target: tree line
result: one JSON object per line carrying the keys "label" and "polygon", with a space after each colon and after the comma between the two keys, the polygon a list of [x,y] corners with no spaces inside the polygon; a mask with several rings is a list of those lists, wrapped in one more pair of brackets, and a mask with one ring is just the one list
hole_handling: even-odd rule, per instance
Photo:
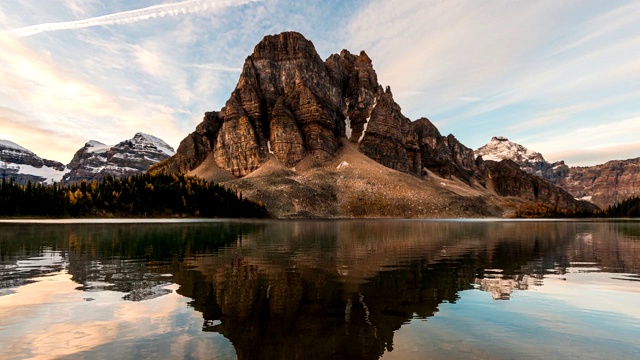
{"label": "tree line", "polygon": [[24,216],[65,217],[99,217],[106,216],[129,217],[187,216],[206,217],[266,217],[267,211],[263,204],[251,201],[245,198],[241,194],[217,184],[199,178],[181,174],[142,174],[120,179],[108,176],[98,181],[74,183],[69,184],[57,183],[50,185],[29,182],[25,185],[20,185],[12,181],[3,179],[0,185],[0,216],[10,217]]}
{"label": "tree line", "polygon": [[640,217],[640,197],[635,196],[627,199],[614,205],[610,206],[605,209],[600,209],[592,211],[588,210],[569,210],[556,208],[543,203],[536,203],[522,206],[517,209],[515,213],[515,217],[520,218],[629,218]]}

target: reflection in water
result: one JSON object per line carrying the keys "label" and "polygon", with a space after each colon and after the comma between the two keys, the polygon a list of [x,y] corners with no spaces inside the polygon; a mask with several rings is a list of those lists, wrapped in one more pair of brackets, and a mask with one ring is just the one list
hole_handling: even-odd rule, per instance
{"label": "reflection in water", "polygon": [[494,300],[509,300],[511,296],[512,291],[517,290],[527,290],[529,286],[534,285],[533,279],[528,275],[514,275],[510,278],[488,278],[478,279],[477,277],[474,284],[478,285],[480,290],[484,291],[491,292]]}
{"label": "reflection in water", "polygon": [[[321,221],[277,222],[266,221],[168,224],[78,225],[0,224],[0,337],[3,343],[31,339],[26,333],[44,329],[44,335],[64,331],[64,321],[87,323],[85,339],[95,339],[95,345],[76,344],[58,356],[80,354],[92,357],[127,350],[126,357],[137,354],[143,357],[205,356],[209,354],[242,358],[333,358],[376,359],[382,356],[423,357],[424,353],[410,355],[405,348],[406,336],[396,337],[399,329],[420,328],[416,320],[446,319],[451,310],[442,311],[443,304],[456,304],[474,288],[492,293],[488,301],[513,299],[518,290],[554,289],[559,280],[571,289],[574,274],[618,273],[605,279],[624,292],[640,292],[640,240],[638,223],[526,222]],[[530,354],[513,347],[498,353],[478,342],[472,346],[474,356],[504,358]],[[467,349],[470,345],[447,348],[428,339],[417,340],[424,344],[434,343],[435,348],[421,349],[436,358],[468,356],[451,349]],[[51,307],[53,303],[70,317],[31,319],[26,313]],[[0,357],[38,354],[36,347],[0,349]],[[21,305],[27,293],[43,298],[29,309]],[[148,327],[136,326],[145,315],[153,318]],[[103,311],[89,322],[82,313]],[[224,345],[219,333],[232,342],[234,351]],[[621,355],[640,350],[623,346]],[[68,300],[79,293],[82,304]],[[466,307],[459,305],[450,308],[465,311]],[[426,330],[445,332],[445,327]],[[44,286],[55,283],[56,290]],[[459,337],[465,330],[456,328]],[[403,345],[397,350],[393,341]],[[94,333],[100,326],[107,330]]]}

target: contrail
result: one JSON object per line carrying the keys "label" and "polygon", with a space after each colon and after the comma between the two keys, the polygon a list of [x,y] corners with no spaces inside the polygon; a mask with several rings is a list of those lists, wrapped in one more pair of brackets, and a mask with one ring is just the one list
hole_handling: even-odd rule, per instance
{"label": "contrail", "polygon": [[161,17],[200,12],[200,11],[220,9],[231,7],[240,6],[252,2],[261,1],[259,0],[188,0],[175,3],[157,5],[144,8],[100,16],[81,20],[40,24],[9,30],[6,33],[22,37],[31,36],[39,33],[84,28],[96,26],[119,24],[127,24],[150,19]]}

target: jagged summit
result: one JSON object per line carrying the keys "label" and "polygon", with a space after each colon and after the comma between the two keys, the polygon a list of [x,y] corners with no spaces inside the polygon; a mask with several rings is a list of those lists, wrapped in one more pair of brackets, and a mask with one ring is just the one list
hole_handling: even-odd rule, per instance
{"label": "jagged summit", "polygon": [[[341,139],[345,138],[354,143],[363,154],[392,169],[419,176],[430,161],[421,157],[436,140],[419,138],[411,121],[402,114],[400,106],[395,102],[390,88],[380,85],[370,57],[363,50],[357,56],[346,50],[330,56],[323,63],[311,42],[295,31],[276,35],[266,36],[246,59],[238,84],[223,108],[218,112],[208,112],[199,127],[181,143],[175,156],[160,166],[159,170],[187,172],[194,169],[210,155],[218,167],[238,177],[249,175],[273,157],[287,167],[292,168],[305,159],[322,162],[332,158],[342,146]],[[443,157],[455,158],[466,157],[462,162],[473,163],[473,152],[452,140],[451,147],[460,148],[460,154],[452,156],[450,149],[441,153]]]}
{"label": "jagged summit", "polygon": [[[299,33],[286,32],[267,36],[255,46],[253,53],[246,58],[237,84],[222,110],[206,112],[203,121],[180,144],[175,155],[150,169],[150,171],[189,172],[214,180],[224,181],[258,200],[263,200],[279,216],[304,216],[295,214],[311,214],[315,216],[390,216],[389,208],[394,207],[401,212],[393,216],[425,216],[463,214],[466,210],[477,216],[482,209],[473,210],[465,196],[495,195],[486,180],[492,170],[475,161],[473,150],[463,145],[453,135],[443,136],[427,118],[413,122],[403,114],[389,86],[383,87],[379,82],[370,57],[362,50],[356,56],[346,49],[323,60],[318,55],[312,42]],[[428,201],[432,204],[456,204],[455,209],[439,212],[438,206],[426,206],[425,196],[435,196]],[[556,199],[564,206],[574,206],[572,198],[566,193]],[[440,189],[447,182],[436,179],[460,181],[460,188]],[[342,171],[346,180],[347,184],[335,177],[334,171]],[[524,181],[519,191],[534,191]],[[382,183],[389,185],[374,191],[369,191]],[[332,204],[313,204],[314,199]],[[367,207],[367,201],[376,198],[372,205]]]}
{"label": "jagged summit", "polygon": [[90,181],[100,179],[108,175],[116,177],[123,177],[141,173],[154,164],[174,154],[173,149],[162,140],[152,135],[138,132],[133,138],[123,141],[115,145],[107,145],[99,141],[93,140],[88,141],[82,148],[78,150],[69,164],[69,171],[63,177],[63,181],[74,182],[85,180]]}
{"label": "jagged summit", "polygon": [[138,132],[134,136],[131,140],[126,140],[115,146],[127,146],[129,145],[141,151],[147,151],[154,152],[158,151],[163,153],[168,156],[172,156],[175,152],[173,148],[161,139],[152,135],[144,133]]}
{"label": "jagged summit", "polygon": [[113,145],[107,145],[99,141],[93,140],[91,140],[86,143],[85,144],[84,149],[85,147],[87,152],[104,152],[108,151],[111,147]]}
{"label": "jagged summit", "polygon": [[529,163],[542,162],[546,162],[542,154],[532,151],[521,145],[514,142],[509,141],[508,138],[501,136],[492,137],[490,142],[475,151],[475,156],[482,156],[483,160],[488,160],[499,161],[507,159],[518,163],[531,162]]}
{"label": "jagged summit", "polygon": [[495,161],[510,160],[517,164],[523,171],[543,178],[555,184],[559,184],[559,179],[567,175],[569,168],[562,161],[551,163],[547,162],[541,153],[530,150],[524,146],[514,142],[510,141],[505,136],[494,136],[489,143],[481,147],[474,152],[477,157],[481,156],[483,160],[490,160]]}

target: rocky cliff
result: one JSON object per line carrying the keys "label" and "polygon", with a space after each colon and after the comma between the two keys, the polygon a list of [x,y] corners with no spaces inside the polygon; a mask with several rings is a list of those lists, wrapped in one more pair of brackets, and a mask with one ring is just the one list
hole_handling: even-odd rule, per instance
{"label": "rocky cliff", "polygon": [[237,176],[245,176],[258,168],[268,160],[270,154],[287,167],[294,167],[307,156],[317,161],[325,161],[335,155],[341,146],[341,138],[345,137],[357,145],[361,152],[386,166],[407,173],[420,174],[422,162],[417,135],[410,120],[404,117],[389,88],[385,90],[379,85],[371,60],[364,51],[356,56],[346,51],[330,56],[325,63],[320,59],[312,43],[297,33],[290,32],[266,37],[256,46],[252,55],[246,59],[238,84],[221,112],[208,112],[199,127],[181,143],[176,156],[162,164],[162,169],[173,171],[189,171],[199,166],[211,152],[217,166]]}
{"label": "rocky cliff", "polygon": [[484,168],[486,169],[490,185],[498,195],[506,197],[515,197],[536,203],[543,203],[555,208],[574,210],[588,209],[590,206],[576,200],[571,194],[565,191],[558,191],[558,187],[538,176],[522,171],[519,165],[509,159],[498,162],[494,161],[488,161],[484,162]]}
{"label": "rocky cliff", "polygon": [[587,167],[570,167],[565,177],[558,178],[557,184],[564,188],[575,197],[584,199],[592,202],[603,208],[613,205],[628,198],[635,196],[640,196],[640,158],[624,160],[615,160],[599,165]]}
{"label": "rocky cliff", "polygon": [[429,169],[437,173],[441,176],[449,178],[453,176],[463,179],[468,182],[474,177],[477,167],[473,150],[463,145],[452,135],[442,136],[437,128],[427,118],[421,118],[412,123],[419,140],[420,153],[422,161],[423,172]]}
{"label": "rocky cliff", "polygon": [[54,161],[41,158],[29,150],[19,145],[7,140],[0,140],[0,179],[12,180],[20,184],[25,184],[29,181],[33,183],[51,183],[60,181],[65,173],[68,169],[61,163]]}
{"label": "rocky cliff", "polygon": [[112,146],[93,140],[89,141],[80,149],[76,153],[68,166],[69,170],[62,179],[66,182],[91,181],[95,179],[100,179],[106,176],[123,177],[141,173],[147,170],[150,166],[175,154],[172,148],[159,138],[147,134],[137,133],[132,139],[126,140]]}
{"label": "rocky cliff", "polygon": [[575,198],[589,201],[603,208],[609,206],[633,196],[640,196],[640,158],[624,160],[613,160],[601,165],[582,167],[569,167],[562,161],[551,163],[547,162],[541,154],[530,150],[503,137],[494,137],[488,144],[475,151],[476,155],[486,159],[499,161],[505,159],[511,160],[528,173],[533,174],[561,187],[571,194]]}
{"label": "rocky cliff", "polygon": [[363,51],[356,55],[344,50],[322,61],[311,42],[296,32],[286,32],[264,38],[246,59],[238,82],[229,99],[220,111],[206,113],[202,123],[182,141],[175,155],[150,169],[151,171],[188,172],[214,180],[226,182],[256,200],[263,201],[278,216],[490,216],[500,213],[501,201],[493,190],[486,187],[488,173],[481,161],[476,163],[473,151],[462,144],[452,135],[444,137],[426,117],[414,122],[404,116],[389,87],[384,88],[379,84],[370,57]]}

